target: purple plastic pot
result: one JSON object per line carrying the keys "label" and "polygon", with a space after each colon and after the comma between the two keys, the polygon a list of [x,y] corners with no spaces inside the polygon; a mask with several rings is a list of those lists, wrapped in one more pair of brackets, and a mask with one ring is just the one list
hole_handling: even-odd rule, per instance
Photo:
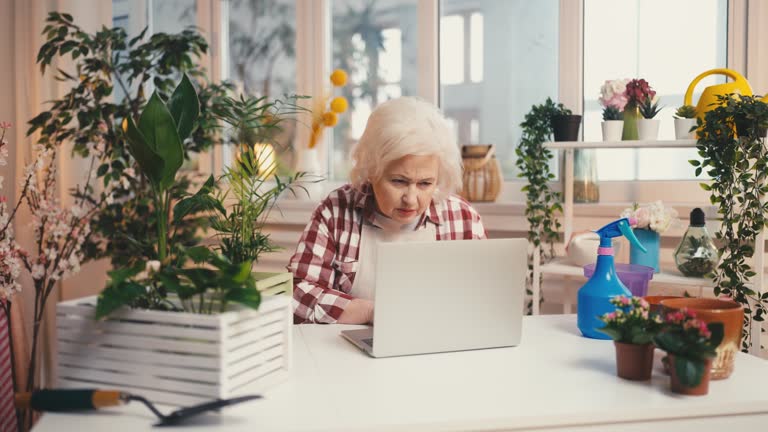
{"label": "purple plastic pot", "polygon": [[[616,273],[623,284],[629,289],[633,296],[640,297],[647,295],[649,281],[653,278],[654,272],[654,268],[642,265],[615,263]],[[593,263],[583,267],[584,275],[588,278],[592,276],[596,265]]]}

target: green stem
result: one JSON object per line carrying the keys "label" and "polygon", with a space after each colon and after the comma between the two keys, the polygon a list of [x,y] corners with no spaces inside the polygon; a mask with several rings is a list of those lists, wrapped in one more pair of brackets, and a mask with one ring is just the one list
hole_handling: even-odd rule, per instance
{"label": "green stem", "polygon": [[157,190],[155,193],[157,197],[156,204],[156,210],[158,222],[158,254],[160,262],[164,264],[167,254],[167,214],[165,210],[165,194]]}

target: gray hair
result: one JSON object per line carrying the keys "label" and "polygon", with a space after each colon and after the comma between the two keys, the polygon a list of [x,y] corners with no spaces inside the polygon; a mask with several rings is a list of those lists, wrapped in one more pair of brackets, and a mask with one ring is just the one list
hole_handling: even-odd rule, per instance
{"label": "gray hair", "polygon": [[380,104],[369,117],[363,135],[352,151],[353,168],[350,173],[350,179],[353,186],[359,189],[368,181],[374,182],[380,179],[386,166],[393,161],[409,155],[435,155],[439,157],[439,168],[435,200],[439,201],[461,188],[462,180],[462,160],[454,135],[447,121],[436,107],[426,101],[413,97],[400,97]]}

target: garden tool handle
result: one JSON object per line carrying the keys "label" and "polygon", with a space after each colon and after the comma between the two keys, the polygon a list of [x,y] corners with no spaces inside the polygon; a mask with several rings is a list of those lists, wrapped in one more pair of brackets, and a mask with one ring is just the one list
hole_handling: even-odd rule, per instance
{"label": "garden tool handle", "polygon": [[61,412],[92,410],[105,407],[121,405],[127,402],[129,395],[123,392],[111,390],[83,389],[46,389],[30,392],[32,393],[17,393],[15,397],[15,404],[17,408],[31,408],[37,411],[46,411]]}
{"label": "garden tool handle", "polygon": [[692,105],[692,98],[694,89],[699,82],[704,78],[710,75],[717,74],[722,74],[727,76],[737,82],[742,81],[746,82],[746,78],[736,71],[731,69],[725,68],[719,68],[706,71],[697,76],[689,85],[686,91],[684,98],[684,105]]}

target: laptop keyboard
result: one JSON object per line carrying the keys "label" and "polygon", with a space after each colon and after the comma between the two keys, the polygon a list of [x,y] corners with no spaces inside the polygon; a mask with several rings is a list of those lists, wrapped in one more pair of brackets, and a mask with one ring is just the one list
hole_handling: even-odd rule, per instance
{"label": "laptop keyboard", "polygon": [[361,342],[371,347],[373,347],[373,338],[369,338],[365,339],[361,339]]}

